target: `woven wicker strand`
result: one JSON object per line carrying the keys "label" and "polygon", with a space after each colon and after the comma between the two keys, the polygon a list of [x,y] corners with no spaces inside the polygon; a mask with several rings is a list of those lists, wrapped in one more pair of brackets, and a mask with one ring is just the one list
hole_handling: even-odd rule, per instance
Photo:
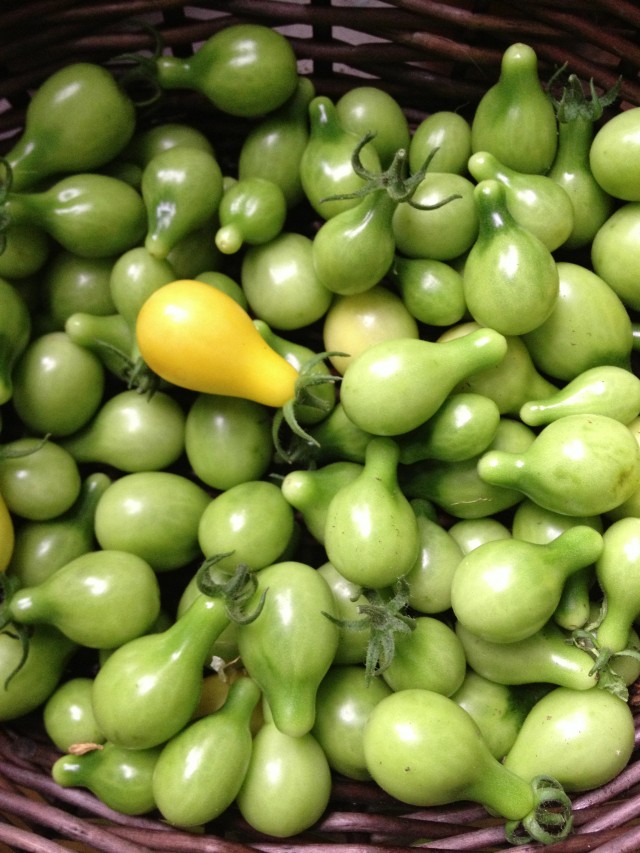
{"label": "woven wicker strand", "polygon": [[[303,73],[311,75],[318,93],[336,97],[355,85],[372,83],[395,95],[414,122],[439,109],[454,109],[470,116],[481,95],[497,80],[503,50],[516,40],[530,44],[538,54],[542,80],[566,63],[571,71],[605,91],[622,76],[622,108],[640,106],[640,4],[631,0],[535,0],[390,0],[386,4],[340,0],[202,0],[188,5],[172,0],[3,0],[0,12],[0,154],[22,128],[30,94],[51,72],[72,61],[108,62],[117,74],[127,66],[113,60],[122,53],[153,50],[152,38],[139,20],[153,25],[162,38],[165,51],[185,56],[220,28],[247,20],[278,28],[289,37]],[[463,803],[441,808],[414,810],[393,800],[372,784],[335,777],[329,808],[320,822],[302,836],[283,840],[262,836],[246,824],[233,808],[200,834],[177,830],[155,816],[131,817],[114,812],[85,790],[59,788],[49,774],[58,753],[44,738],[38,714],[0,729],[0,852],[68,853],[69,848],[87,853],[249,853],[405,853],[417,849],[487,853],[514,849],[505,841],[503,824],[477,804]],[[608,785],[573,797],[575,831],[568,839],[545,848],[536,843],[517,848],[524,853],[545,849],[552,853],[622,853],[640,850],[640,735],[636,736],[636,750],[628,767]],[[217,113],[198,96],[181,93],[177,101],[167,98],[166,113],[221,127],[232,142],[247,127]]]}

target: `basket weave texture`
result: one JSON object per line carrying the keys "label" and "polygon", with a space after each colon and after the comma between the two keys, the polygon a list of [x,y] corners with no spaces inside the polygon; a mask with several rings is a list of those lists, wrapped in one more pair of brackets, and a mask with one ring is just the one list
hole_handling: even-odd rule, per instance
{"label": "basket weave texture", "polygon": [[[122,53],[152,49],[152,39],[138,21],[150,22],[161,35],[166,51],[186,56],[218,29],[239,22],[261,23],[278,29],[290,38],[303,72],[313,77],[317,93],[336,98],[351,87],[369,82],[392,93],[414,121],[436,110],[451,109],[470,113],[482,94],[497,79],[502,52],[511,42],[524,41],[537,51],[543,80],[564,63],[584,80],[592,79],[601,91],[622,78],[621,99],[624,108],[640,105],[640,4],[627,0],[509,0],[395,0],[391,2],[335,0],[211,0],[186,6],[175,0],[3,0],[0,12],[0,150],[20,131],[30,94],[49,74],[71,61],[109,62]],[[496,851],[512,849],[505,841],[502,822],[489,818],[483,807],[464,803],[438,809],[414,810],[391,799],[373,785],[336,778],[330,806],[321,822],[303,836],[281,841],[255,833],[232,808],[202,835],[175,830],[153,817],[127,817],[113,812],[86,791],[59,788],[50,778],[50,768],[58,754],[41,733],[36,720],[25,718],[0,730],[0,851],[134,853],[161,851],[197,853],[247,853],[254,850],[317,853],[341,850],[345,853],[397,853],[418,847],[429,850]],[[544,848],[555,853],[621,853],[640,850],[640,760],[632,760],[626,770],[608,786],[574,797],[575,833],[566,841]],[[181,95],[178,105],[167,106],[198,122],[225,121],[198,98]],[[543,848],[535,844],[518,848],[525,853]],[[633,693],[630,701],[634,710],[638,704]],[[640,716],[636,743],[640,746]]]}

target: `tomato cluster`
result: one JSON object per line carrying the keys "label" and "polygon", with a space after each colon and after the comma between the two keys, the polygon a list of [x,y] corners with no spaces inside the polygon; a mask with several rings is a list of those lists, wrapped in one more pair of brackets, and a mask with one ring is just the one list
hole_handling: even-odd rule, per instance
{"label": "tomato cluster", "polygon": [[60,755],[51,772],[58,784],[85,786],[110,806],[130,815],[154,812],[177,827],[203,826],[234,807],[257,832],[285,838],[310,828],[328,807],[333,773],[374,782],[400,801],[420,807],[471,799],[505,820],[508,839],[554,841],[572,829],[570,793],[601,786],[622,771],[634,750],[634,724],[626,693],[640,673],[640,381],[632,369],[637,346],[640,109],[603,116],[616,92],[589,95],[573,75],[557,100],[540,84],[535,51],[518,42],[504,52],[501,74],[468,120],[453,112],[433,113],[413,128],[395,99],[374,85],[355,87],[334,103],[298,72],[292,47],[275,29],[237,24],[218,32],[191,57],[144,60],[159,90],[194,89],[217,112],[248,122],[232,160],[206,132],[188,123],[146,117],[112,73],[86,62],[54,73],[32,97],[23,131],[3,160],[3,250],[0,254],[0,395],[4,437],[0,452],[0,571],[4,572],[0,650],[0,720],[37,712]]}

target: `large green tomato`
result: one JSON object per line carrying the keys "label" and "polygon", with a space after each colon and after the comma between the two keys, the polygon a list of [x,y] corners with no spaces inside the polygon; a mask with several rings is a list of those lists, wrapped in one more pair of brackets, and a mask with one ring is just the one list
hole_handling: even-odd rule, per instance
{"label": "large green tomato", "polygon": [[97,411],[102,401],[105,384],[105,371],[98,357],[88,349],[75,344],[64,331],[55,331],[36,338],[27,347],[17,364],[13,374],[14,387],[13,403],[18,415],[27,427],[35,433],[62,436],[69,435],[83,427]]}
{"label": "large green tomato", "polygon": [[65,669],[78,646],[54,627],[49,625],[42,624],[35,626],[29,638],[28,653],[25,661],[18,669],[23,653],[21,642],[11,624],[0,632],[0,721],[4,721],[16,719],[35,710],[52,694],[59,684]]}
{"label": "large green tomato", "polygon": [[222,491],[246,481],[259,479],[264,476],[271,461],[271,416],[268,408],[256,402],[230,396],[201,394],[196,396],[187,413],[185,428],[185,451],[189,462],[198,478],[206,485]]}
{"label": "large green tomato", "polygon": [[0,491],[10,511],[23,518],[36,521],[51,519],[70,509],[80,493],[82,483],[79,468],[73,456],[59,444],[34,438],[21,438],[4,445],[3,454],[0,458]]}
{"label": "large green tomato", "polygon": [[233,486],[213,499],[201,515],[198,530],[198,541],[205,557],[224,555],[216,566],[231,572],[239,563],[245,563],[253,570],[262,569],[277,561],[284,553],[294,533],[294,512],[278,485],[268,481],[252,480]]}
{"label": "large green tomato", "polygon": [[627,307],[637,311],[640,307],[640,286],[636,273],[640,256],[640,201],[623,204],[604,222],[596,233],[591,245],[591,259],[594,271],[614,290]]}
{"label": "large green tomato", "polygon": [[38,585],[20,588],[9,600],[8,609],[14,621],[27,625],[46,623],[54,626],[73,641],[88,648],[105,649],[115,648],[149,631],[160,614],[160,591],[157,577],[147,562],[134,554],[125,551],[107,550],[96,550],[77,557]]}
{"label": "large green tomato", "polygon": [[504,765],[527,780],[538,774],[548,774],[557,779],[567,791],[582,791],[598,787],[610,781],[624,769],[634,749],[634,727],[632,713],[627,703],[607,690],[594,688],[584,691],[578,691],[563,687],[557,687],[541,699],[529,712],[514,743],[504,761]]}
{"label": "large green tomato", "polygon": [[241,269],[241,283],[250,307],[256,316],[275,329],[284,330],[300,329],[322,318],[333,299],[333,293],[326,288],[315,273],[312,257],[312,240],[301,233],[285,231],[267,244],[249,247],[245,253]]}
{"label": "large green tomato", "polygon": [[590,168],[598,184],[608,193],[616,198],[626,201],[640,201],[640,107],[620,112],[601,126],[592,142],[589,157]]}
{"label": "large green tomato", "polygon": [[364,727],[371,711],[383,697],[391,694],[392,690],[382,678],[367,679],[365,667],[356,665],[332,666],[318,688],[316,719],[312,733],[323,748],[332,769],[351,779],[367,780],[371,778],[364,759],[363,742]]}
{"label": "large green tomato", "polygon": [[101,548],[128,551],[144,559],[158,572],[182,567],[199,556],[198,527],[202,515],[210,502],[209,494],[199,485],[182,474],[166,471],[146,471],[124,475],[111,484],[98,501],[95,518],[95,535]]}
{"label": "large green tomato", "polygon": [[167,89],[194,89],[209,98],[218,109],[235,116],[250,117],[261,116],[281,106],[295,91],[298,77],[295,54],[290,43],[283,35],[269,27],[256,24],[239,24],[221,29],[211,37],[190,57],[161,56],[156,61],[158,78],[161,87]]}
{"label": "large green tomato", "polygon": [[85,676],[75,676],[65,681],[58,686],[46,702],[43,709],[43,723],[47,734],[59,750],[66,753],[73,744],[102,744],[105,740],[96,723],[91,702],[92,678]]}
{"label": "large green tomato", "polygon": [[471,247],[478,233],[478,218],[474,196],[474,185],[467,177],[450,173],[429,172],[416,190],[411,200],[420,205],[434,206],[433,210],[420,210],[406,203],[399,204],[394,214],[392,225],[398,251],[409,258],[426,258],[447,261],[460,257]]}
{"label": "large green tomato", "polygon": [[70,252],[60,251],[48,262],[43,271],[44,280],[45,300],[48,312],[59,328],[63,327],[68,317],[77,312],[84,312],[102,316],[110,314],[116,310],[110,291],[110,276],[114,258],[81,258]]}
{"label": "large green tomato", "polygon": [[378,86],[353,86],[336,101],[336,110],[342,126],[362,139],[368,132],[375,133],[372,144],[378,153],[382,167],[387,169],[399,149],[408,149],[410,142],[410,131],[407,117],[398,103],[391,95]]}
{"label": "large green tomato", "polygon": [[382,285],[377,285],[362,293],[337,297],[325,315],[323,329],[324,347],[327,352],[344,353],[348,355],[330,355],[329,360],[339,373],[343,374],[347,366],[354,357],[374,343],[395,338],[419,338],[418,324],[398,295]]}
{"label": "large green tomato", "polygon": [[132,388],[115,394],[105,401],[91,420],[79,431],[60,441],[78,463],[103,463],[128,473],[163,469],[175,463],[184,451],[186,416],[179,402],[168,393],[158,391],[148,398]]}
{"label": "large green tomato", "polygon": [[466,660],[463,646],[453,629],[442,620],[435,617],[423,615],[416,618],[414,628],[409,634],[397,636],[394,655],[389,666],[383,671],[382,676],[388,685],[395,691],[413,687],[427,689],[450,697],[462,684],[466,670]]}
{"label": "large green tomato", "polygon": [[249,767],[236,801],[242,815],[252,827],[262,833],[281,838],[290,837],[307,829],[319,820],[328,804],[331,791],[331,774],[328,761],[321,746],[311,733],[296,737],[282,733],[273,722],[266,721],[255,737]]}

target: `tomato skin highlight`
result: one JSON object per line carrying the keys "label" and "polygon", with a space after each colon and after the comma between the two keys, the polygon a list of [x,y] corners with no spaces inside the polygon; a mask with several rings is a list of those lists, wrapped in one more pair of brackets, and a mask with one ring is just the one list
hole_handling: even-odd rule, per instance
{"label": "tomato skin highlight", "polygon": [[163,379],[180,387],[204,393],[239,397],[278,408],[295,396],[295,384],[299,374],[296,369],[270,347],[255,328],[249,315],[227,294],[200,281],[180,279],[161,287],[150,296],[142,306],[137,319],[136,332],[139,350],[147,365]]}

